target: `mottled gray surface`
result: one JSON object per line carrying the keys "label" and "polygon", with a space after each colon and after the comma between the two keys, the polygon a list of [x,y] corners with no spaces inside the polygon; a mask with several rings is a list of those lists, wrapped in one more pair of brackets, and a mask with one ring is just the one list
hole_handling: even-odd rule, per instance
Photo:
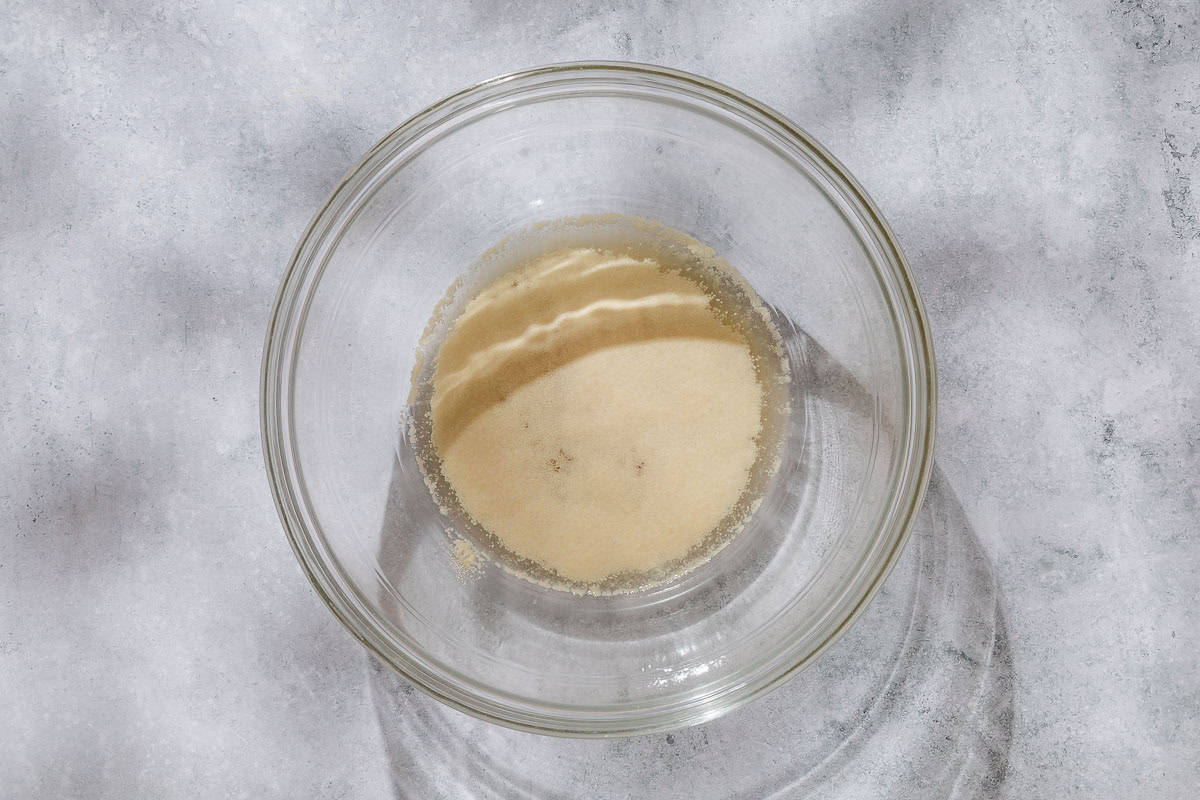
{"label": "mottled gray surface", "polygon": [[[579,764],[571,796],[637,796],[657,784],[698,797],[725,795],[719,764],[761,764],[782,793],[1013,797],[1191,797],[1200,783],[1200,509],[1200,11],[1193,2],[884,2],[756,3],[720,12],[659,0],[637,4],[462,2],[402,7],[336,3],[0,3],[0,443],[8,455],[0,469],[0,715],[0,797],[419,796],[421,781],[438,772],[500,796],[546,787]],[[941,372],[940,470],[926,515],[932,545],[912,547],[870,616],[900,673],[874,676],[865,632],[850,636],[780,694],[704,728],[625,743],[562,743],[476,726],[378,670],[317,600],[288,551],[264,479],[258,438],[257,371],[268,309],[294,241],[340,175],[383,133],[425,104],[478,79],[531,64],[579,58],[632,58],[698,71],[760,98],[797,120],[840,156],[878,201],[907,250],[931,314]],[[913,639],[889,621],[892,608],[935,636]],[[509,757],[518,781],[501,782],[493,763]]]}

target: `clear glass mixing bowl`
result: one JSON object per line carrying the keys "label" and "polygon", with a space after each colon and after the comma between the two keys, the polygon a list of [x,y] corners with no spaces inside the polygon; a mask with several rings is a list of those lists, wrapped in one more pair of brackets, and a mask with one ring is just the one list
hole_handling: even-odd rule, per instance
{"label": "clear glass mixing bowl", "polygon": [[[726,87],[686,73],[637,64],[579,63],[538,68],[490,80],[437,103],[386,135],[345,178],[305,232],[286,274],[268,329],[262,380],[262,423],[267,471],[283,523],[300,563],[332,612],[376,655],[432,695],[464,711],[511,727],[567,735],[618,735],[670,729],[711,719],[771,689],[809,662],[853,621],[894,564],[921,500],[932,460],[936,379],[929,335],[913,279],[885,222],[855,180],[817,142],[779,114]],[[540,220],[612,212],[655,220],[702,240],[742,273],[769,307],[782,332],[791,376],[792,407],[778,470],[749,526],[709,562],[668,584],[616,596],[583,596],[536,585],[488,562],[468,575],[455,559],[447,524],[422,480],[403,426],[419,339],[446,288],[497,241]]]}

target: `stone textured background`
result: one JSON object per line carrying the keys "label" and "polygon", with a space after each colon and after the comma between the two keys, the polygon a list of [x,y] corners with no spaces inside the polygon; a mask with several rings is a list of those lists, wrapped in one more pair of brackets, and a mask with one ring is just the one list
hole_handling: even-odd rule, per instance
{"label": "stone textured background", "polygon": [[[533,778],[504,785],[479,772],[449,779],[486,796],[538,793],[575,777],[565,796],[636,796],[669,786],[698,798],[758,790],[722,786],[718,764],[743,764],[748,731],[782,795],[834,796],[851,776],[893,796],[1188,798],[1200,783],[1200,489],[1200,9],[1194,2],[753,2],[744,4],[443,2],[402,5],[333,2],[89,3],[0,1],[0,519],[0,797],[419,797],[422,774],[469,764],[484,750]],[[897,656],[920,681],[868,714],[871,745],[833,750],[846,762],[836,781],[812,736],[854,739],[828,687],[858,662],[863,640],[849,637],[779,695],[704,728],[624,743],[567,743],[475,727],[378,669],[318,601],[290,554],[266,486],[258,437],[257,375],[266,317],[293,244],[340,175],[385,132],[428,103],[482,78],[536,64],[584,58],[637,59],[699,72],[743,90],[794,118],[841,158],[879,202],[905,247],[929,309],[941,371],[940,468],[929,525],[968,534],[954,556],[914,546],[873,612],[886,630],[888,602],[925,597],[945,646],[976,678],[977,715],[937,715],[944,667],[932,656]],[[940,739],[956,742],[961,779],[911,771],[942,759]],[[954,643],[962,631],[983,631],[992,650],[984,660]],[[440,739],[393,727],[399,719],[444,721]],[[803,728],[804,698],[824,698],[827,722]],[[606,763],[635,764],[639,784],[615,784]]]}

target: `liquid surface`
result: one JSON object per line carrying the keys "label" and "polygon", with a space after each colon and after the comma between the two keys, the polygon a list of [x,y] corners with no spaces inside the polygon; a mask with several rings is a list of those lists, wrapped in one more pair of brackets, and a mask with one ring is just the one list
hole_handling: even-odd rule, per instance
{"label": "liquid surface", "polygon": [[748,304],[717,296],[715,281],[701,281],[670,259],[641,250],[624,252],[598,247],[568,247],[534,256],[481,289],[455,318],[437,352],[429,410],[434,460],[454,502],[497,546],[544,579],[574,587],[637,582],[679,571],[716,552],[749,510],[752,475],[761,469],[769,363],[752,332],[765,324],[757,315],[750,326],[734,312]]}

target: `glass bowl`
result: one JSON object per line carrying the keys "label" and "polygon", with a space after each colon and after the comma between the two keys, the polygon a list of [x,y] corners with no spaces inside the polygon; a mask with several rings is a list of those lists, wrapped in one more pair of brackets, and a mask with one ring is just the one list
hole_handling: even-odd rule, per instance
{"label": "glass bowl", "polygon": [[[262,425],[267,472],[282,520],[300,563],[328,607],[371,652],[430,694],[468,713],[515,728],[562,735],[609,736],[667,730],[708,720],[774,688],[825,649],[859,614],[895,562],[920,503],[932,461],[935,397],[934,363],[927,326],[910,272],[885,222],[863,190],[825,149],[781,115],[732,90],[694,75],[640,64],[574,63],[532,69],[491,80],[451,96],[410,119],[380,141],[342,181],[303,235],[281,287],[267,333],[262,380]],[[743,275],[767,305],[784,339],[792,400],[778,468],[748,526],[708,562],[670,582],[627,594],[589,596],[540,586],[483,559],[479,564],[456,558],[455,536],[421,478],[405,423],[421,334],[448,287],[493,244],[542,220],[613,212],[658,221],[708,244]]]}

